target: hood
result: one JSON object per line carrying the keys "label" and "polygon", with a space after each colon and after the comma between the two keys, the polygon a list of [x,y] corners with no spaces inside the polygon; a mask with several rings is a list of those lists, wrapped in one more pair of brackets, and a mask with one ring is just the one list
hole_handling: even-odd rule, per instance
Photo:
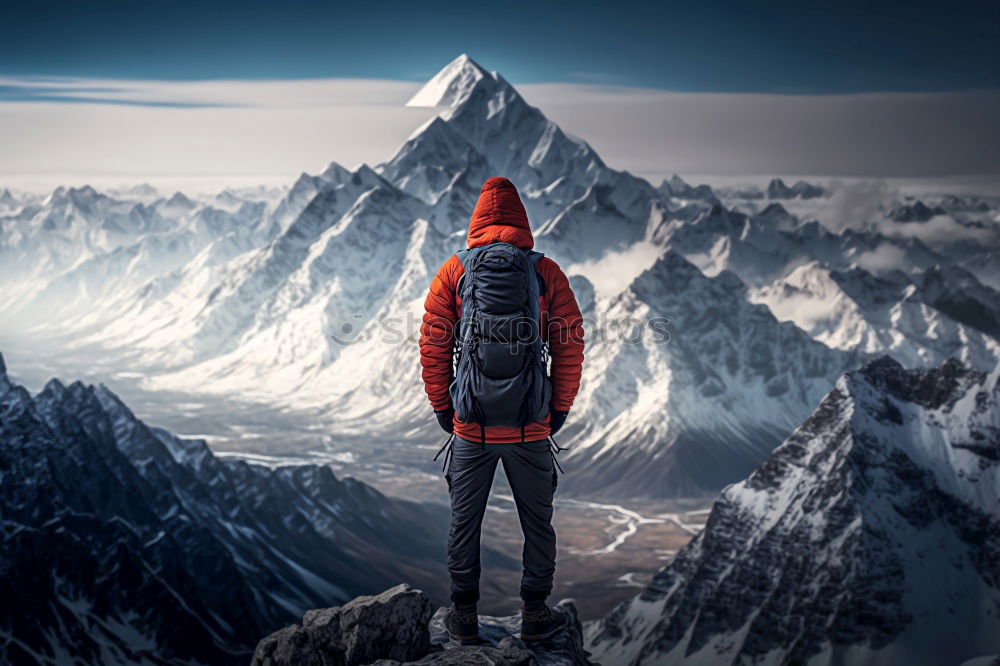
{"label": "hood", "polygon": [[469,225],[467,244],[469,248],[482,246],[497,242],[506,242],[522,248],[529,249],[533,248],[533,239],[525,209],[514,185],[506,177],[491,177],[483,185]]}

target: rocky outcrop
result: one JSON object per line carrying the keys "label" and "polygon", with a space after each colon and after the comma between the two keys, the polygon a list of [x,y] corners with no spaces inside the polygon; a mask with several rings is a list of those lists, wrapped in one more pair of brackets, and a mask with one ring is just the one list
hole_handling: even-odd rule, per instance
{"label": "rocky outcrop", "polygon": [[405,664],[430,664],[451,665],[486,664],[493,666],[585,666],[591,664],[583,647],[582,629],[573,602],[564,600],[554,610],[567,615],[568,623],[565,629],[543,642],[529,645],[518,639],[519,615],[497,618],[481,616],[480,645],[462,646],[450,640],[443,625],[444,607],[432,615],[433,605],[424,593],[404,583],[377,595],[359,597],[340,607],[307,611],[301,624],[287,627],[261,640],[253,657],[252,666],[351,666],[355,665],[398,666]]}
{"label": "rocky outcrop", "polygon": [[403,662],[419,659],[431,649],[427,627],[433,611],[429,598],[422,592],[403,583],[378,595],[357,597],[343,606],[306,611],[301,625],[292,625],[270,635],[258,644],[252,662],[254,666],[294,665],[299,666],[324,666],[328,664],[368,664],[380,660]]}

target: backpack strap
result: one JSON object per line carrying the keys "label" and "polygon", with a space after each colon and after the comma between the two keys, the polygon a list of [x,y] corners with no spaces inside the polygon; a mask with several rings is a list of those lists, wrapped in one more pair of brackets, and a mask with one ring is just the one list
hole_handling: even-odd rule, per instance
{"label": "backpack strap", "polygon": [[463,273],[460,277],[456,285],[456,294],[461,294],[463,282],[466,276],[469,272],[469,265],[474,256],[479,253],[479,248],[467,248],[455,252],[455,255],[459,260],[463,267]]}
{"label": "backpack strap", "polygon": [[546,289],[546,285],[544,279],[538,270],[538,264],[541,258],[545,257],[544,253],[531,250],[527,254],[528,258],[534,271],[539,284],[539,294],[544,296]]}

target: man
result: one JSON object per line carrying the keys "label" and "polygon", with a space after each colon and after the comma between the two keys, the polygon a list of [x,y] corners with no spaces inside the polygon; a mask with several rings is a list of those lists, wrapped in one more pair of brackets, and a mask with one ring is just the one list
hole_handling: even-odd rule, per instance
{"label": "man", "polygon": [[[445,456],[451,507],[451,521],[447,549],[452,604],[445,622],[451,636],[464,644],[477,641],[481,526],[497,462],[501,462],[511,487],[524,537],[523,568],[520,589],[522,604],[521,640],[534,641],[553,635],[566,621],[545,604],[552,589],[556,550],[552,502],[557,479],[550,439],[563,425],[579,388],[584,350],[581,312],[566,276],[554,261],[532,251],[534,243],[526,213],[515,186],[506,178],[493,177],[483,185],[469,225],[466,249],[447,259],[431,282],[421,328],[420,349],[424,387],[441,426],[449,435],[450,455]],[[524,305],[525,319],[536,316],[540,324],[538,342],[513,337],[511,325],[489,299]],[[543,368],[531,378],[531,364]],[[497,340],[485,339],[503,328]],[[521,292],[509,295],[512,283]],[[463,311],[463,296],[472,306]],[[457,341],[462,347],[453,360]],[[544,369],[547,356],[552,369]]]}

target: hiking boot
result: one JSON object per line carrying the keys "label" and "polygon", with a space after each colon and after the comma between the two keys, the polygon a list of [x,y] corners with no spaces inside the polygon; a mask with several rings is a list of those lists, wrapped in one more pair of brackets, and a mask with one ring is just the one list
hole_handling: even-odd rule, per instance
{"label": "hiking boot", "polygon": [[539,641],[552,636],[567,625],[567,620],[565,615],[543,604],[540,608],[529,610],[522,608],[521,640],[527,642]]}
{"label": "hiking boot", "polygon": [[469,607],[457,607],[453,604],[446,612],[444,620],[444,625],[451,638],[462,645],[471,645],[479,642],[479,631],[478,614],[475,606]]}

